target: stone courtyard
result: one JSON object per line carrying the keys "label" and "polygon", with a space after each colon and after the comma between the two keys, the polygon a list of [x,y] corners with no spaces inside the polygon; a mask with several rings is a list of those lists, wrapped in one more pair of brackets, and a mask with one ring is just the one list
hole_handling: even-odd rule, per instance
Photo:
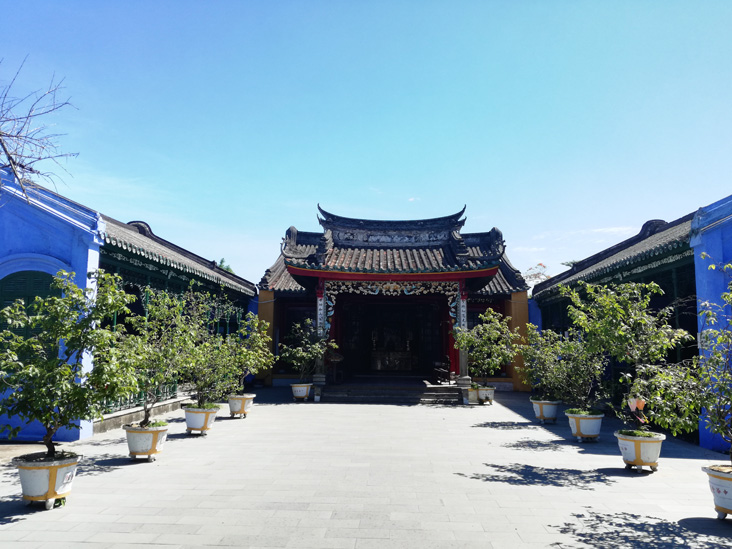
{"label": "stone courtyard", "polygon": [[725,456],[670,438],[664,443],[658,473],[626,471],[612,433],[620,424],[606,417],[599,443],[576,443],[563,416],[557,425],[540,425],[534,420],[527,394],[499,392],[494,406],[415,406],[293,403],[286,388],[260,389],[254,409],[246,419],[230,419],[223,409],[209,436],[186,435],[182,411],[169,413],[170,431],[164,452],[155,463],[129,460],[123,431],[117,429],[80,442],[63,444],[63,448],[83,453],[85,457],[66,505],[46,512],[41,505],[25,506],[8,453],[29,449],[6,446],[0,456],[0,548],[110,548],[274,547],[323,549],[595,547],[696,548],[732,546],[732,519],[717,521],[706,476],[700,467],[724,461]]}

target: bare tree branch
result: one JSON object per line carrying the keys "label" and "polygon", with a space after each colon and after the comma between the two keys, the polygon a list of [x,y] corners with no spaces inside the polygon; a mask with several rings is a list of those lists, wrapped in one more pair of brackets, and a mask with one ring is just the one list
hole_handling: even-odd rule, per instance
{"label": "bare tree branch", "polygon": [[[63,153],[58,150],[58,140],[63,134],[53,133],[50,125],[46,123],[48,116],[66,107],[72,106],[68,99],[61,99],[57,96],[63,91],[63,80],[57,81],[54,74],[48,86],[19,97],[13,96],[13,89],[25,63],[25,59],[8,83],[4,83],[0,76],[0,168],[9,166],[23,191],[27,196],[27,184],[31,184],[39,178],[45,180],[55,186],[55,179],[59,176],[53,171],[43,171],[41,167],[45,161],[51,161],[64,172],[68,173],[58,160],[63,158],[74,157],[79,153]],[[2,59],[0,59],[0,70],[2,67]]]}

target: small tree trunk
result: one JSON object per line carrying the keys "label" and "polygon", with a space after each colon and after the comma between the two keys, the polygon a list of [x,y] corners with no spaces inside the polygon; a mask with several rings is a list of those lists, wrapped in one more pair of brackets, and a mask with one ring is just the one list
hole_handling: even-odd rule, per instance
{"label": "small tree trunk", "polygon": [[52,438],[55,433],[57,429],[50,427],[46,427],[46,433],[41,441],[46,445],[47,451],[46,456],[49,458],[55,458],[55,444],[52,440]]}

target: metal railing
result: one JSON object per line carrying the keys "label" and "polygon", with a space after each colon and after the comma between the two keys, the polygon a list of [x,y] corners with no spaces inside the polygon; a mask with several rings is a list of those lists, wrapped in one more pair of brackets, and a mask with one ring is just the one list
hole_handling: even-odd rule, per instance
{"label": "metal railing", "polygon": [[[123,398],[108,400],[105,404],[105,413],[111,413],[142,406],[145,401],[145,391],[140,391],[139,393]],[[176,381],[163,385],[161,389],[157,391],[158,402],[177,397],[178,393],[178,383]]]}

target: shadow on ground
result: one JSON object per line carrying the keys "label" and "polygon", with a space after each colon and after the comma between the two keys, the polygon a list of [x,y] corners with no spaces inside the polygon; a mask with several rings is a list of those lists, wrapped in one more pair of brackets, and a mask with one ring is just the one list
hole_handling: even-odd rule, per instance
{"label": "shadow on ground", "polygon": [[707,549],[714,547],[732,547],[732,524],[712,519],[695,518],[685,519],[676,523],[653,517],[628,513],[600,513],[589,511],[575,514],[575,522],[549,527],[562,534],[572,536],[579,545],[555,542],[551,547],[591,547],[597,549],[615,549],[623,547],[642,547],[646,549],[670,549],[674,548]]}
{"label": "shadow on ground", "polygon": [[587,470],[556,468],[545,468],[522,464],[502,465],[496,465],[485,463],[484,465],[493,471],[485,473],[476,473],[472,474],[456,473],[456,475],[485,482],[498,482],[520,486],[541,486],[570,487],[576,489],[593,490],[597,484],[611,484],[615,482],[606,474],[597,470]]}
{"label": "shadow on ground", "polygon": [[474,428],[485,428],[501,430],[537,430],[539,427],[528,422],[500,421],[502,422],[490,421],[471,426]]}
{"label": "shadow on ground", "polygon": [[24,516],[33,514],[39,512],[46,512],[43,502],[35,503],[30,505],[19,496],[8,496],[0,497],[0,526],[12,524],[20,522]]}
{"label": "shadow on ground", "polygon": [[563,451],[565,446],[558,444],[557,441],[550,441],[530,439],[521,439],[514,442],[503,444],[502,447],[512,449],[521,450],[544,451]]}
{"label": "shadow on ground", "polygon": [[79,465],[77,471],[77,476],[92,476],[106,473],[123,467],[132,466],[136,463],[146,463],[147,459],[141,458],[134,460],[128,456],[123,457],[119,454],[101,454],[89,459],[83,460]]}

